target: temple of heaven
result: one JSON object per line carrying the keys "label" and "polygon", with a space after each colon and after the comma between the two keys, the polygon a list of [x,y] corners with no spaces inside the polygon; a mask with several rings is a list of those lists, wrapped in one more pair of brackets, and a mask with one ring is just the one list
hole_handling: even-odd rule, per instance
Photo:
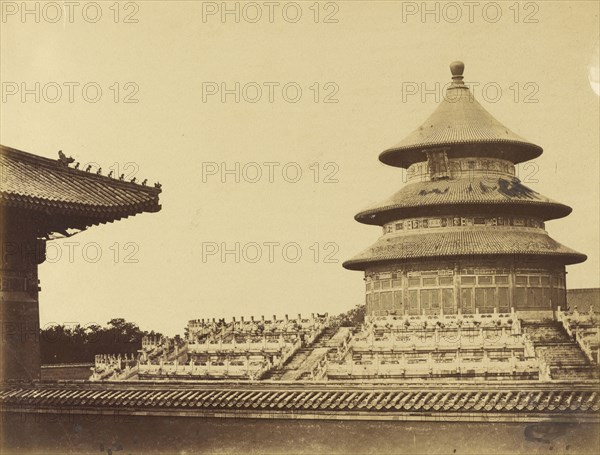
{"label": "temple of heaven", "polygon": [[[387,201],[356,214],[358,222],[382,226],[383,234],[375,244],[343,265],[366,273],[366,303],[337,316],[324,313],[220,318],[199,317],[188,321],[184,337],[143,336],[137,353],[98,352],[90,359],[88,380],[78,376],[81,364],[45,365],[38,382],[39,369],[39,346],[11,344],[1,348],[12,370],[3,376],[22,381],[0,381],[0,410],[7,415],[4,434],[37,433],[54,437],[50,419],[57,413],[98,417],[98,434],[123,435],[127,451],[149,451],[141,443],[158,447],[166,441],[185,452],[180,440],[190,440],[195,450],[225,427],[238,438],[237,424],[245,419],[268,419],[269,425],[251,423],[253,433],[262,426],[265,437],[303,427],[280,427],[280,419],[339,421],[323,428],[339,432],[343,421],[368,420],[369,435],[377,428],[412,438],[419,427],[402,422],[421,422],[429,441],[432,434],[460,434],[468,447],[452,445],[455,452],[484,453],[470,441],[490,431],[512,444],[525,433],[524,451],[532,450],[531,437],[547,428],[548,449],[582,454],[598,446],[600,325],[596,289],[581,289],[576,299],[566,293],[565,266],[584,261],[587,257],[556,242],[545,232],[545,222],[568,215],[571,209],[524,186],[517,177],[514,165],[539,157],[543,150],[509,131],[481,107],[463,81],[463,63],[451,63],[453,79],[440,106],[426,122],[402,142],[380,154],[381,162],[408,170],[409,183]],[[0,165],[8,171],[0,195],[4,215],[3,240],[31,246],[55,235],[143,212],[157,211],[160,190],[78,170],[64,156],[51,160],[10,149],[2,149]],[[2,265],[2,318],[37,325],[37,265],[18,261],[13,253],[11,262]],[[97,430],[84,423],[82,432],[68,432],[66,446],[79,447]],[[27,427],[22,423],[29,414],[43,416]],[[230,418],[228,425],[209,423],[214,419]],[[486,446],[506,447],[493,438]],[[403,439],[389,453],[399,453]],[[14,447],[27,438],[14,438]],[[123,415],[134,419],[122,425]]]}
{"label": "temple of heaven", "polygon": [[463,80],[464,63],[454,62],[450,65],[452,80],[442,102],[425,122],[403,140],[380,154],[380,162],[407,170],[408,184],[388,199],[357,214],[354,219],[362,223],[382,226],[383,234],[373,245],[343,264],[347,269],[364,271],[366,284],[366,313],[372,315],[424,315],[485,313],[518,311],[521,318],[551,318],[558,307],[566,308],[565,265],[585,262],[586,256],[562,245],[551,238],[544,228],[547,221],[567,216],[572,208],[543,196],[527,187],[516,177],[515,165],[541,156],[542,148],[525,140],[501,124],[478,103]]}

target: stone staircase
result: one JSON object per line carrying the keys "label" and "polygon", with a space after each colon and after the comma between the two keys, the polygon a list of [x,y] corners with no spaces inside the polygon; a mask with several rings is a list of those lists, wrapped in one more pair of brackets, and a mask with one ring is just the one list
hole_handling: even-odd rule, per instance
{"label": "stone staircase", "polygon": [[271,369],[264,374],[261,379],[281,380],[283,376],[291,371],[295,371],[306,359],[310,354],[313,349],[305,347],[299,349],[282,365],[276,368]]}
{"label": "stone staircase", "polygon": [[549,366],[551,378],[560,380],[579,379],[596,379],[600,378],[600,373],[597,366],[592,364],[576,342],[568,334],[560,322],[556,321],[533,322],[529,321],[521,323],[523,327],[533,343],[537,357],[543,358]]}
{"label": "stone staircase", "polygon": [[263,380],[280,380],[289,378],[296,375],[295,374],[310,356],[315,349],[327,347],[327,344],[339,329],[332,327],[326,327],[320,335],[315,339],[311,345],[299,349],[282,365],[266,372],[261,378]]}
{"label": "stone staircase", "polygon": [[311,347],[314,348],[324,347],[328,347],[328,343],[337,332],[339,328],[331,327],[326,327],[323,331],[312,344]]}

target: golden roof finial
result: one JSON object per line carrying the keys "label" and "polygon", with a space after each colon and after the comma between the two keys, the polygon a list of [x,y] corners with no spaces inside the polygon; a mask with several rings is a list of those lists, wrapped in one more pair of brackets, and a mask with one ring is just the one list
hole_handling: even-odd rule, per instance
{"label": "golden roof finial", "polygon": [[450,68],[452,75],[453,84],[456,85],[464,85],[463,81],[464,63],[460,61],[455,61],[450,64]]}

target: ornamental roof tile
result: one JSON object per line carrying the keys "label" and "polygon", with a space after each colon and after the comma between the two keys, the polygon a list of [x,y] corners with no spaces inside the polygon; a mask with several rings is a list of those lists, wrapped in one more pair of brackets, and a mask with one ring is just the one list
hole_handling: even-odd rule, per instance
{"label": "ornamental roof tile", "polygon": [[294,412],[326,412],[395,413],[412,412],[425,413],[433,411],[451,412],[506,412],[531,411],[549,413],[557,409],[563,412],[598,412],[600,406],[599,397],[593,386],[583,387],[574,390],[572,385],[553,384],[551,389],[542,385],[530,390],[524,390],[522,385],[495,387],[491,389],[485,385],[476,386],[470,385],[447,387],[432,386],[428,392],[413,386],[380,387],[367,391],[338,386],[334,388],[314,386],[311,390],[297,388],[286,391],[275,389],[258,389],[250,385],[225,385],[207,390],[191,385],[150,386],[138,383],[125,385],[114,384],[109,388],[102,389],[103,385],[77,384],[42,385],[7,388],[0,391],[0,403],[4,409],[34,407],[38,410],[62,408],[101,409],[128,408],[140,412],[189,410],[192,414],[196,412],[226,410],[248,410]]}
{"label": "ornamental roof tile", "polygon": [[537,215],[545,220],[567,216],[572,211],[570,207],[552,200],[523,185],[517,177],[487,177],[483,176],[466,179],[427,181],[408,184],[388,199],[362,211],[355,216],[356,220],[365,224],[382,225],[390,221],[401,219],[416,213],[428,214],[435,213],[451,215],[453,210],[452,206],[489,206],[491,210],[496,211],[500,207],[510,207],[512,214],[514,208],[521,207],[526,208],[528,214],[533,216]]}
{"label": "ornamental roof tile", "polygon": [[[110,222],[144,212],[157,212],[161,208],[159,201],[160,187],[152,187],[124,181],[72,168],[60,160],[50,159],[0,145],[0,167],[2,174],[0,181],[0,206],[18,208],[40,213],[47,216],[61,216],[62,229],[87,227],[93,224]],[[72,222],[75,226],[68,225]]]}
{"label": "ornamental roof tile", "polygon": [[495,255],[553,256],[568,265],[585,261],[587,257],[560,244],[547,235],[545,231],[526,228],[516,228],[504,227],[500,228],[480,227],[459,227],[431,232],[426,232],[395,235],[391,234],[380,237],[376,243],[343,264],[345,268],[353,270],[363,270],[369,264],[399,260],[440,257]]}

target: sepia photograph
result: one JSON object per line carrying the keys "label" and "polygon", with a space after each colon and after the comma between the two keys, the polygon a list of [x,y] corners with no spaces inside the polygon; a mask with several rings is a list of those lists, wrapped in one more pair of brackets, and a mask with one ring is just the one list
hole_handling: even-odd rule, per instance
{"label": "sepia photograph", "polygon": [[384,455],[591,454],[600,452],[600,5],[593,0],[481,1],[324,0],[268,1],[136,0],[0,1],[0,454],[105,454]]}

